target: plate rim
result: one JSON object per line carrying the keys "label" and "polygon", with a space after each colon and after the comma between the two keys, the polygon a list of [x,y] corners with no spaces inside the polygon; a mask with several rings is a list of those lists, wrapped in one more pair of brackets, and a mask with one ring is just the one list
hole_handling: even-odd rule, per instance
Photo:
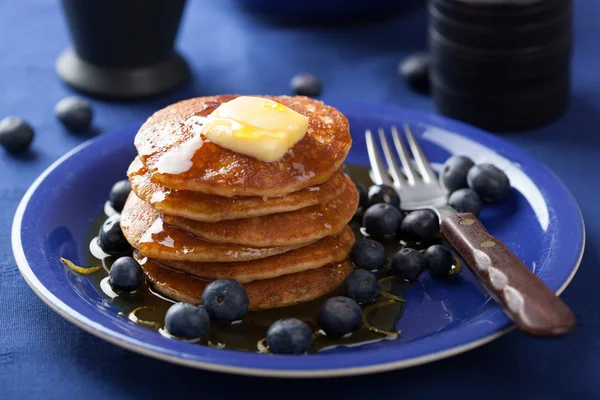
{"label": "plate rim", "polygon": [[[91,139],[75,147],[56,160],[39,175],[25,193],[16,210],[11,231],[12,249],[19,271],[33,291],[45,304],[74,325],[95,336],[121,347],[140,354],[172,363],[212,371],[251,376],[286,378],[320,378],[350,376],[383,372],[415,366],[450,357],[481,346],[498,338],[515,328],[512,324],[484,337],[443,350],[404,360],[380,363],[371,365],[329,369],[306,370],[276,369],[234,366],[184,358],[164,353],[149,346],[136,345],[120,338],[130,337],[108,329],[67,305],[41,283],[29,265],[22,246],[21,233],[22,220],[29,202],[37,189],[51,172],[69,158],[102,138],[112,134],[108,133],[99,137]],[[534,160],[555,178],[571,197],[580,217],[582,232],[582,244],[579,256],[568,277],[556,292],[558,296],[566,289],[579,269],[585,249],[586,239],[585,225],[579,205],[570,191],[558,177],[546,166],[528,154]],[[431,120],[444,121],[489,135],[491,135],[481,129],[428,112],[375,103],[349,102],[334,102],[337,104],[374,106],[402,112],[421,115]],[[137,122],[111,131],[116,132],[138,127],[141,123]],[[522,151],[518,146],[510,145]]]}

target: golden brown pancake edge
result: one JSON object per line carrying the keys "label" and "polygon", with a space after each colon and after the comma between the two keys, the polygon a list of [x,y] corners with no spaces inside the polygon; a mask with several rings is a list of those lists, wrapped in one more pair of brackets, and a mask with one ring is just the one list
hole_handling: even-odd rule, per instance
{"label": "golden brown pancake edge", "polygon": [[[258,248],[227,244],[209,242],[201,239],[172,226],[162,223],[157,212],[147,203],[138,198],[135,194],[131,193],[123,209],[121,216],[121,226],[124,236],[132,246],[145,256],[153,258],[197,262],[229,262],[254,260],[280,254],[301,247],[300,245],[280,247]],[[147,235],[147,231],[157,227],[161,228],[159,234]]]}
{"label": "golden brown pancake edge", "polygon": [[137,157],[130,166],[128,173],[133,191],[143,200],[149,203],[158,211],[164,214],[204,222],[213,222],[249,218],[292,211],[318,204],[325,204],[342,193],[346,184],[345,176],[341,170],[336,171],[329,180],[320,185],[310,187],[278,197],[265,198],[258,196],[247,196],[225,197],[198,192],[182,191],[173,190],[153,181],[150,174]]}
{"label": "golden brown pancake edge", "polygon": [[[321,267],[327,264],[344,260],[348,255],[355,241],[352,229],[348,226],[338,235],[324,238],[307,246],[278,255],[253,261],[222,263],[198,263],[167,260],[158,260],[162,264],[172,269],[187,273],[198,278],[210,280],[223,279],[234,279],[242,283],[248,283],[256,280],[269,279],[288,274],[296,273]],[[142,255],[137,252],[136,259],[143,259]]]}
{"label": "golden brown pancake edge", "polygon": [[354,216],[358,203],[358,193],[350,178],[346,177],[345,190],[328,204],[312,206],[289,212],[244,219],[215,222],[203,222],[165,215],[161,215],[164,221],[185,231],[207,240],[219,243],[233,243],[241,245],[256,247],[286,246],[299,245],[339,233]]}
{"label": "golden brown pancake edge", "polygon": [[[353,268],[349,259],[341,262],[328,264],[323,267],[302,272],[280,276],[276,278],[254,281],[244,285],[248,294],[250,305],[250,310],[262,310],[289,306],[318,298],[338,288]],[[154,260],[146,258],[142,263],[142,268],[150,284],[155,291],[174,300],[186,302],[193,304],[199,304],[204,289],[210,281],[201,280],[183,272],[177,271],[167,267]]]}

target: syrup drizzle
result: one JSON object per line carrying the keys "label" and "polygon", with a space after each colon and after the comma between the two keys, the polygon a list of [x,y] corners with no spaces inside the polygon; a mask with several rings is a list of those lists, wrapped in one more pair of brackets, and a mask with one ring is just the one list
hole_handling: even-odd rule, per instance
{"label": "syrup drizzle", "polygon": [[[351,334],[341,338],[329,338],[316,326],[316,319],[322,304],[330,297],[341,293],[333,293],[312,301],[285,308],[252,312],[243,320],[235,324],[212,323],[207,337],[196,341],[199,345],[206,345],[217,348],[225,348],[252,352],[269,353],[265,338],[269,326],[279,319],[294,317],[306,321],[314,329],[313,344],[308,353],[315,353],[341,347],[352,347],[390,340],[396,340],[401,336],[398,327],[405,304],[404,293],[409,286],[407,282],[389,276],[389,265],[378,271],[373,271],[378,278],[381,288],[380,295],[374,303],[363,305],[363,318],[364,326]],[[158,331],[161,335],[173,338],[163,327],[164,315],[174,301],[156,293],[149,287],[145,285],[132,295],[120,296],[111,289],[107,274],[114,259],[100,250],[95,236],[106,216],[102,215],[93,228],[90,243],[90,252],[87,264],[94,265],[101,259],[104,270],[89,275],[89,279],[111,304],[122,310],[120,314],[132,321]],[[350,169],[354,180],[367,186],[371,185],[367,168],[352,166]],[[396,240],[390,240],[383,243],[390,257],[404,246]],[[359,219],[351,223],[357,239],[363,236]],[[453,273],[459,272],[462,266],[457,259]],[[161,232],[162,224],[157,222],[156,231]],[[144,313],[144,318],[140,318],[139,313]],[[146,239],[152,241],[152,234]]]}

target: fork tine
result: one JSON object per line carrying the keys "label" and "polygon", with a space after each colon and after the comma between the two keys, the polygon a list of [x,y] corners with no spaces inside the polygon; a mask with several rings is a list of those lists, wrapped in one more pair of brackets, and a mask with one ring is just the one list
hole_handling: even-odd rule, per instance
{"label": "fork tine", "polygon": [[425,183],[428,183],[436,180],[436,176],[430,165],[430,164],[422,149],[415,138],[409,125],[405,124],[404,126],[404,130],[407,140],[412,152],[420,173]]}
{"label": "fork tine", "polygon": [[397,188],[407,184],[406,178],[404,176],[401,169],[398,164],[394,156],[386,138],[385,133],[383,128],[379,128],[378,133],[383,150],[386,161],[389,167],[389,171],[392,176],[393,180]]}
{"label": "fork tine", "polygon": [[413,166],[412,167],[411,159],[399,135],[397,128],[392,125],[391,129],[393,141],[395,145],[398,154],[400,158],[401,163],[409,185],[414,185],[416,182],[415,176],[416,172]]}
{"label": "fork tine", "polygon": [[372,170],[374,183],[379,184],[386,184],[390,185],[392,184],[391,180],[388,175],[387,169],[381,158],[377,145],[376,141],[373,137],[371,130],[366,130],[365,135],[367,150]]}

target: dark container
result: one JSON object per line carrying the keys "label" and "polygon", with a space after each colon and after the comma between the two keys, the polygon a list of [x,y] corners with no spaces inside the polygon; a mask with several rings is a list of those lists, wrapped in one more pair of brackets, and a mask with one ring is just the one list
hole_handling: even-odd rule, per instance
{"label": "dark container", "polygon": [[186,0],[61,0],[74,46],[74,50],[69,49],[62,53],[57,62],[57,73],[68,83],[76,88],[94,95],[123,98],[151,96],[171,89],[181,84],[189,78],[189,70],[183,58],[175,52],[174,45]]}
{"label": "dark container", "polygon": [[570,62],[572,51],[572,0],[428,0],[429,20],[428,40],[429,44],[431,93],[438,110],[443,114],[494,131],[508,131],[532,128],[552,121],[560,116],[568,106],[570,83]]}

